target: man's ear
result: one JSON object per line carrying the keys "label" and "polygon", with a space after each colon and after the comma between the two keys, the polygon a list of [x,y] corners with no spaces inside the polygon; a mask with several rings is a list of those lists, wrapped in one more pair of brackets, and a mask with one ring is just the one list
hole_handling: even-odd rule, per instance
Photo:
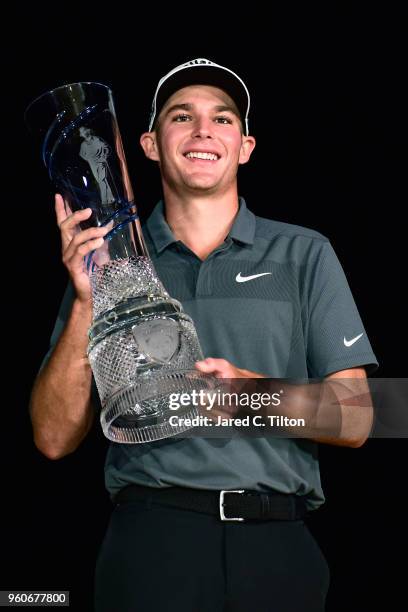
{"label": "man's ear", "polygon": [[141,135],[140,139],[140,143],[142,147],[147,158],[155,161],[159,161],[159,157],[156,140],[156,132],[146,132]]}
{"label": "man's ear", "polygon": [[242,141],[239,159],[239,164],[244,164],[248,162],[253,151],[256,145],[256,141],[254,137],[250,136],[242,136]]}

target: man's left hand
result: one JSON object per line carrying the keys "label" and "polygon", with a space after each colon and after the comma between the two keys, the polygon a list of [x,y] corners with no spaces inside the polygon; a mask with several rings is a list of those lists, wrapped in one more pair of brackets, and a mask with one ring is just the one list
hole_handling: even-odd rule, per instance
{"label": "man's left hand", "polygon": [[203,360],[195,362],[195,367],[203,373],[212,374],[217,378],[226,378],[230,379],[237,378],[265,378],[265,376],[261,374],[245,369],[239,368],[235,366],[227,360],[218,358],[207,358]]}
{"label": "man's left hand", "polygon": [[[195,362],[196,369],[205,374],[213,375],[216,378],[229,380],[220,385],[224,392],[231,393],[242,393],[244,387],[250,391],[250,386],[248,379],[261,378],[265,378],[264,375],[245,369],[237,367],[225,359],[215,358],[207,358],[201,361]],[[215,403],[208,413],[206,408],[202,408],[202,413],[211,418],[222,417],[236,417],[241,408],[234,403],[222,405]]]}

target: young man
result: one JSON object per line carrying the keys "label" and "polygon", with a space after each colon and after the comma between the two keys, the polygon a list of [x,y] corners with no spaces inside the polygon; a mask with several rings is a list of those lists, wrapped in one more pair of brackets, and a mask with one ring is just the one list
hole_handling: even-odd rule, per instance
{"label": "young man", "polygon": [[[195,364],[198,370],[229,378],[321,378],[365,381],[366,369],[377,364],[342,270],[327,238],[311,230],[256,217],[237,194],[238,165],[248,162],[256,144],[248,129],[249,93],[243,81],[232,71],[202,58],[177,67],[158,82],[149,129],[140,139],[146,156],[160,165],[164,199],[156,207],[144,227],[144,235],[155,267],[168,292],[179,301],[194,320],[206,360]],[[371,409],[357,411],[341,403],[341,426],[337,439],[312,434],[303,438],[250,437],[220,438],[170,438],[152,443],[131,445],[111,444],[106,462],[106,485],[116,504],[96,567],[96,611],[117,612],[171,610],[198,612],[246,611],[313,612],[323,611],[330,578],[326,560],[303,520],[305,509],[312,511],[325,502],[320,483],[316,440],[357,447],[367,439],[371,423]],[[55,459],[75,450],[90,429],[94,413],[91,390],[92,376],[86,355],[87,331],[91,322],[91,293],[82,258],[101,243],[104,230],[95,228],[77,233],[77,224],[90,214],[86,210],[67,216],[60,196],[56,195],[56,212],[62,239],[63,259],[71,279],[53,334],[49,359],[39,375],[32,394],[31,411],[36,444],[43,453]]]}

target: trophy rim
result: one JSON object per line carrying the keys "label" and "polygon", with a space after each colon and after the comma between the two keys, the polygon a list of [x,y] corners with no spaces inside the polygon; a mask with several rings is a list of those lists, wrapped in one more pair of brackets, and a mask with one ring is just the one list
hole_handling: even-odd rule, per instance
{"label": "trophy rim", "polygon": [[24,114],[24,118],[26,122],[28,112],[38,101],[47,96],[51,95],[60,90],[79,85],[97,85],[107,89],[110,94],[113,95],[112,90],[109,86],[103,83],[96,81],[78,81],[58,86],[52,89],[48,89],[39,95],[30,102],[25,109]]}

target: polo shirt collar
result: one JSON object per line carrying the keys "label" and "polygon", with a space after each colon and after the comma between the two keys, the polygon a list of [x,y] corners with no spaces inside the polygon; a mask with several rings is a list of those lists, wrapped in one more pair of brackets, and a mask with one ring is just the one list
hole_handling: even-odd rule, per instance
{"label": "polo shirt collar", "polygon": [[172,243],[177,242],[164,216],[164,204],[162,199],[156,205],[146,222],[146,226],[149,232],[152,241],[157,253],[160,253]]}
{"label": "polo shirt collar", "polygon": [[254,243],[256,220],[255,216],[247,207],[244,198],[240,197],[239,200],[239,209],[233,224],[229,233],[229,236],[233,239],[243,243],[251,245]]}
{"label": "polo shirt collar", "polygon": [[[152,241],[157,253],[160,253],[171,244],[177,242],[165,218],[163,200],[159,200],[146,222],[146,226],[149,232]],[[248,210],[244,198],[239,197],[239,209],[228,236],[233,239],[242,243],[252,245],[254,241],[256,220],[254,214]]]}

